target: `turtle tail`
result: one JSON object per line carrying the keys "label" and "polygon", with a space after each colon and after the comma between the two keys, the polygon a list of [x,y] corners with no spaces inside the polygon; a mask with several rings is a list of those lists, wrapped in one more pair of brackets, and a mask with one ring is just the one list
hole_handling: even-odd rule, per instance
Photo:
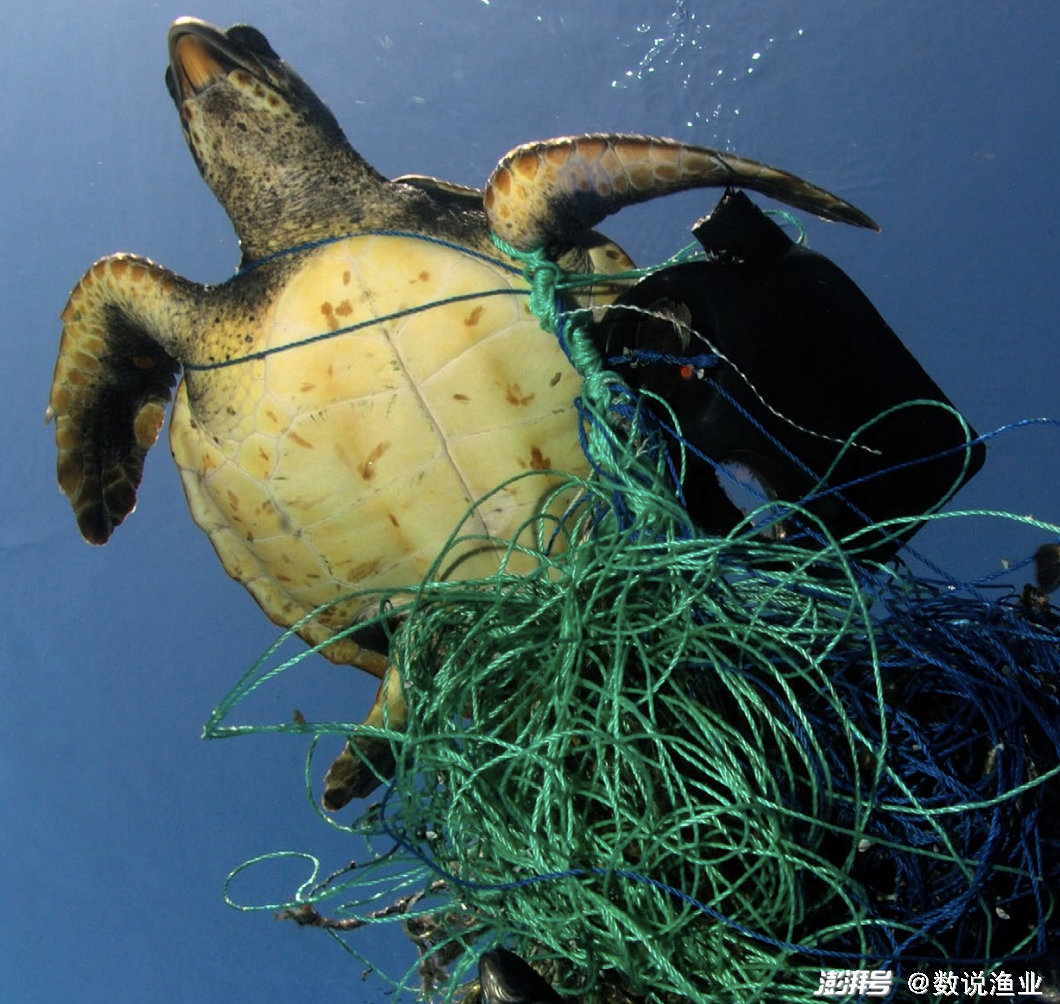
{"label": "turtle tail", "polygon": [[45,420],[54,421],[58,456],[57,471],[60,488],[70,499],[82,536],[91,543],[103,544],[134,507],[146,453],[156,443],[181,363],[162,346],[178,305],[173,296],[200,288],[145,258],[120,253],[98,261],[86,273],[75,288],[62,315],[64,327]]}
{"label": "turtle tail", "polygon": [[730,153],[656,137],[599,134],[555,139],[519,146],[501,161],[486,184],[485,206],[493,232],[522,252],[574,243],[609,215],[626,206],[692,188],[729,186],[749,189],[830,220],[878,230],[877,224],[866,214],[844,200],[788,172]]}

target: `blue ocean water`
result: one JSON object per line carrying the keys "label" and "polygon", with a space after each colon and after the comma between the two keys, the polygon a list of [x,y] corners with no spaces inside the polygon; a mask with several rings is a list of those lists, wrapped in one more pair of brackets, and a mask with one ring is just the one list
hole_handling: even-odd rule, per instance
{"label": "blue ocean water", "polygon": [[[505,149],[531,139],[598,129],[664,134],[733,150],[789,168],[852,200],[881,222],[879,236],[808,220],[809,241],[848,271],[980,432],[1023,418],[1060,414],[1056,401],[1060,137],[1051,110],[1060,107],[1060,11],[1050,3],[820,2],[797,11],[785,3],[471,0],[243,5],[220,1],[194,11],[131,3],[43,3],[11,17],[0,62],[6,183],[0,191],[6,347],[0,429],[6,457],[2,477],[5,629],[0,634],[7,725],[0,753],[5,806],[0,869],[12,919],[0,937],[0,971],[12,1001],[284,1000],[342,992],[354,1000],[381,1001],[380,988],[325,939],[225,907],[219,891],[227,870],[263,850],[312,849],[337,867],[350,855],[348,840],[318,823],[302,791],[302,744],[281,738],[202,744],[198,732],[210,710],[275,634],[248,596],[221,574],[211,548],[188,518],[176,474],[161,445],[149,461],[139,508],[104,551],[83,545],[54,483],[52,434],[41,423],[65,298],[93,259],[117,249],[144,253],[199,281],[222,281],[239,259],[227,221],[194,169],[162,82],[167,23],[187,12],[221,23],[251,19],[328,101],[356,147],[389,176],[413,171],[479,185]],[[985,469],[956,502],[1057,518],[1056,429],[1035,428],[993,440]],[[945,522],[918,535],[917,545],[962,579],[987,575],[1030,556],[1040,539],[994,519]],[[690,194],[625,212],[605,227],[641,263],[661,259],[686,242],[687,227],[714,203],[711,194]],[[322,663],[299,680],[299,705],[321,714],[365,706],[373,681]],[[367,952],[400,972],[411,963],[406,942],[366,938]],[[279,899],[305,876],[285,871],[246,896]],[[287,721],[291,708],[278,696],[261,714]]]}

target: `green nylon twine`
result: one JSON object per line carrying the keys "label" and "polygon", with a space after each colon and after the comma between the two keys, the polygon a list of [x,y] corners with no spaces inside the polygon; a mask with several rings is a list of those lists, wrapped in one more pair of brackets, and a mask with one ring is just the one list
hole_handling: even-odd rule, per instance
{"label": "green nylon twine", "polygon": [[[524,263],[533,311],[562,338],[584,379],[580,410],[589,455],[600,474],[556,489],[572,506],[559,538],[554,518],[530,521],[539,573],[467,582],[426,581],[390,611],[400,622],[390,646],[410,706],[407,731],[378,731],[393,743],[398,772],[386,793],[349,826],[325,817],[365,846],[355,865],[322,879],[314,872],[294,893],[268,907],[325,928],[359,959],[356,931],[362,924],[401,923],[424,956],[390,983],[447,1000],[459,998],[480,950],[498,939],[543,962],[559,989],[589,1001],[799,1002],[810,1000],[821,970],[869,968],[959,958],[984,966],[1039,950],[1042,933],[1057,928],[1058,838],[1037,831],[1037,813],[1055,795],[1060,727],[1058,635],[1016,602],[984,599],[973,585],[919,579],[908,568],[855,562],[816,519],[794,504],[790,508],[819,534],[816,550],[764,538],[759,524],[782,502],[766,502],[724,538],[696,534],[676,501],[667,464],[640,441],[635,418],[615,421],[615,403],[635,405],[621,380],[604,367],[585,328],[590,313],[563,307],[565,291],[615,277],[566,275],[540,252],[524,255],[498,241],[500,250]],[[278,727],[222,724],[254,691],[302,658],[273,665],[270,650],[214,713],[208,736],[271,729],[314,734],[305,775],[314,802],[315,750],[361,728],[353,721],[325,720]],[[250,862],[231,875],[225,896],[249,910],[237,892]],[[1056,525],[1019,520],[1060,535]]]}

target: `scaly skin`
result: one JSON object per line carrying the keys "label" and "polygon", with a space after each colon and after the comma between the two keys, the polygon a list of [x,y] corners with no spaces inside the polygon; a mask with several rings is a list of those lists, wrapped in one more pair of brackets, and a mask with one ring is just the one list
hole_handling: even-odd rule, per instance
{"label": "scaly skin", "polygon": [[505,156],[490,177],[485,194],[486,211],[493,231],[522,252],[573,240],[622,207],[693,188],[730,186],[750,189],[827,219],[878,230],[876,222],[851,204],[814,185],[780,169],[730,153],[684,144],[671,139],[632,135],[604,134],[554,139],[520,146]]}

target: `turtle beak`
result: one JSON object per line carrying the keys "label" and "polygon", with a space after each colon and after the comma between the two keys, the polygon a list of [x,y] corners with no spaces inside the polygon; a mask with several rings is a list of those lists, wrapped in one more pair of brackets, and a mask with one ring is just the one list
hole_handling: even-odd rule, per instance
{"label": "turtle beak", "polygon": [[168,38],[170,64],[166,72],[166,83],[173,100],[179,105],[209,88],[212,84],[225,77],[236,64],[226,54],[227,45],[224,33],[210,24],[194,18],[186,17],[178,20],[170,27]]}

